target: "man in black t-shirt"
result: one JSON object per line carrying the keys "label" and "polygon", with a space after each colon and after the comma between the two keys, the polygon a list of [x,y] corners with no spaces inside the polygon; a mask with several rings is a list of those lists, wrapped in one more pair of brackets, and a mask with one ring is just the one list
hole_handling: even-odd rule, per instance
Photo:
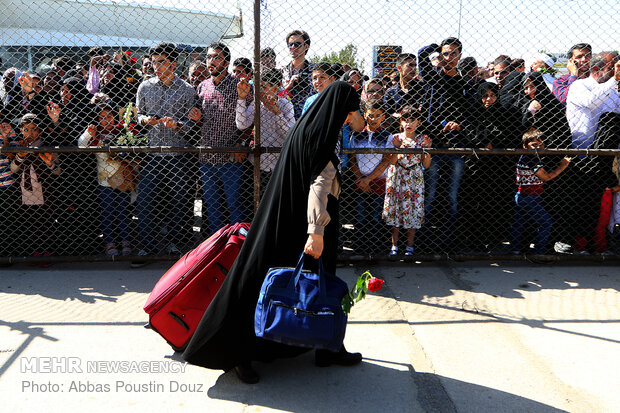
{"label": "man in black t-shirt", "polygon": [[[469,129],[472,129],[472,112],[467,84],[456,68],[461,57],[462,45],[458,39],[452,37],[444,40],[441,45],[433,44],[424,47],[419,51],[418,60],[419,68],[426,91],[422,107],[427,123],[427,132],[432,138],[434,147],[460,148],[471,146]],[[462,155],[434,155],[431,165],[425,172],[426,193],[425,198],[425,227],[431,228],[433,216],[433,204],[441,170],[448,177],[443,180],[447,182],[447,196],[449,203],[447,217],[443,222],[443,229],[437,236],[440,249],[449,251],[454,248],[453,232],[456,226],[458,203],[458,192],[465,162]],[[436,68],[431,64],[430,56],[439,51],[439,63]]]}

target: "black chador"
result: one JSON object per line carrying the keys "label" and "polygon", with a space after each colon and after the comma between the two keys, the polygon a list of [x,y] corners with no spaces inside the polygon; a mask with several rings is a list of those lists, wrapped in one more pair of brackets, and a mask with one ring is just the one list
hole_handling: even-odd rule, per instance
{"label": "black chador", "polygon": [[[353,88],[345,82],[335,82],[327,87],[310,108],[288,132],[281,154],[239,255],[229,272],[221,288],[208,308],[183,355],[184,359],[191,363],[213,369],[229,370],[236,366],[255,360],[268,361],[277,358],[298,355],[308,349],[289,346],[257,338],[254,333],[254,313],[260,289],[269,267],[295,266],[308,237],[307,209],[310,186],[331,160],[335,166],[339,163],[335,151],[340,131],[348,114],[359,108],[359,97]],[[326,270],[334,273],[337,253],[338,219],[338,206],[335,198],[330,196],[327,207],[332,219],[325,229],[323,261]]]}

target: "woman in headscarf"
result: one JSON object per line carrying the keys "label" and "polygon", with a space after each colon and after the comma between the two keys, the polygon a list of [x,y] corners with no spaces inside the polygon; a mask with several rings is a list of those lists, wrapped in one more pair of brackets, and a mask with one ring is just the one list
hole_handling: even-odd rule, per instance
{"label": "woman in headscarf", "polygon": [[92,109],[90,103],[91,96],[82,80],[76,77],[72,77],[63,80],[60,92],[61,103],[60,108],[60,115],[57,120],[52,119],[56,125],[57,131],[60,133],[58,145],[63,146],[76,146],[78,137],[88,125],[89,121],[92,117]]}
{"label": "woman in headscarf", "polygon": [[[221,288],[208,308],[183,355],[188,362],[212,369],[234,370],[238,377],[246,383],[256,383],[260,377],[251,367],[251,361],[269,361],[276,358],[296,356],[308,350],[258,338],[254,334],[254,314],[262,283],[270,267],[295,266],[302,250],[316,258],[321,256],[325,270],[335,274],[339,224],[338,219],[338,196],[340,189],[340,178],[337,172],[338,158],[335,152],[339,132],[350,113],[359,107],[359,98],[353,87],[341,80],[328,86],[310,108],[288,132],[283,149],[239,255],[229,272]],[[340,352],[317,350],[315,361],[320,367],[332,364],[349,365],[361,362],[360,353],[348,353],[343,346]]]}
{"label": "woman in headscarf", "polygon": [[103,74],[102,85],[99,91],[108,95],[112,101],[113,105],[118,108],[124,108],[130,103],[135,103],[136,100],[137,88],[140,85],[135,81],[130,73],[131,68],[115,62],[109,62]]}
{"label": "woman in headscarf", "polygon": [[[511,199],[514,195],[514,158],[507,156],[473,156],[467,158],[462,184],[463,192],[463,216],[468,219],[461,220],[462,232],[467,238],[467,245],[475,252],[483,252],[506,240],[505,232],[509,228],[512,216],[510,207]],[[520,129],[521,118],[513,113],[510,118],[511,111],[506,110],[499,102],[499,88],[495,83],[483,82],[478,85],[475,95],[475,108],[477,112],[476,127],[473,142],[475,148],[499,149],[506,148],[516,148],[522,139],[514,131]],[[494,197],[483,196],[493,190]],[[489,226],[490,221],[494,224]]]}
{"label": "woman in headscarf", "polygon": [[20,86],[18,80],[22,73],[15,68],[9,68],[4,73],[0,82],[0,102],[2,106],[2,111],[6,119],[13,124],[17,124],[16,121],[19,120],[24,113],[24,108],[22,102],[24,97]]}
{"label": "woman in headscarf", "polygon": [[545,142],[548,147],[559,148],[571,148],[571,133],[565,113],[565,107],[553,94],[549,89],[546,84],[543,74],[536,72],[529,72],[524,78],[522,91],[519,104],[521,108],[523,128],[527,130],[533,127],[543,132],[545,138]]}
{"label": "woman in headscarf", "polygon": [[[96,164],[94,157],[87,153],[64,153],[61,159],[63,174],[59,179],[58,192],[58,220],[62,226],[60,246],[63,255],[89,255],[97,253],[101,250],[99,235],[100,212],[98,206]],[[77,147],[78,139],[94,118],[93,111],[90,102],[92,96],[81,79],[74,77],[64,79],[60,94],[61,104],[50,103],[49,112],[57,137],[57,141],[49,144],[70,147]]]}
{"label": "woman in headscarf", "polygon": [[363,73],[357,68],[351,68],[345,72],[342,76],[340,80],[344,81],[348,83],[355,88],[358,94],[361,94],[364,81]]}

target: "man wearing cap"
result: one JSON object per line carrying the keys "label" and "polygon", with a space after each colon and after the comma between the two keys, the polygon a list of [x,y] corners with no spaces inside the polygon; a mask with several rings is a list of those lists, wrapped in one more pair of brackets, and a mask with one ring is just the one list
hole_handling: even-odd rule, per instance
{"label": "man wearing cap", "polygon": [[526,64],[529,68],[531,72],[539,72],[543,74],[543,78],[545,82],[551,91],[553,90],[553,84],[555,80],[554,75],[556,71],[553,67],[555,63],[552,57],[546,54],[542,53],[536,53],[531,56]]}

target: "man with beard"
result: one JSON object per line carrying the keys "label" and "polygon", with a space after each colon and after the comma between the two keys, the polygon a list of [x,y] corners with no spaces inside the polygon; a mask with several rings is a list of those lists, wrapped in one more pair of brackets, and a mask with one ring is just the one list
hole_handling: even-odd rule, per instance
{"label": "man with beard", "polygon": [[499,90],[506,84],[506,80],[508,76],[512,71],[511,59],[507,58],[509,59],[497,61],[494,66],[494,70],[493,75],[497,85]]}
{"label": "man with beard", "polygon": [[[203,116],[202,132],[199,145],[217,148],[241,146],[241,136],[235,122],[238,95],[237,86],[239,80],[231,75],[228,71],[230,63],[230,49],[222,43],[214,43],[209,46],[207,53],[206,61],[211,77],[200,84],[198,90]],[[226,223],[225,218],[228,213],[229,222],[243,222],[246,218],[245,203],[242,197],[245,153],[201,153],[200,158],[200,165],[204,194],[204,198],[209,225],[210,233],[214,233]],[[247,98],[249,103],[251,99],[250,93]]]}
{"label": "man with beard", "polygon": [[590,74],[590,63],[592,55],[592,49],[591,45],[584,43],[580,43],[571,47],[568,53],[569,60],[567,64],[568,73],[556,79],[553,86],[553,93],[559,101],[565,104],[570,86],[573,82],[579,79],[586,79]]}
{"label": "man with beard", "polygon": [[206,64],[200,61],[196,60],[190,64],[188,71],[188,81],[193,87],[197,89],[200,84],[210,76]]}

